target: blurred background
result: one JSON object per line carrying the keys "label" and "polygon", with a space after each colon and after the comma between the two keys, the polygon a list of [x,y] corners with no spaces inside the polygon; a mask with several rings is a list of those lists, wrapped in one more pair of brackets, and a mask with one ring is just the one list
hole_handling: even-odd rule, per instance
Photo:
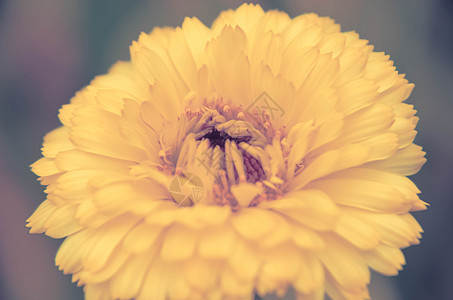
{"label": "blurred background", "polygon": [[[82,290],[71,284],[70,276],[64,276],[54,265],[54,256],[60,242],[43,236],[29,235],[25,227],[25,220],[44,199],[43,189],[28,168],[39,157],[43,134],[59,125],[57,110],[96,75],[104,73],[115,60],[129,60],[128,46],[142,31],[149,32],[154,26],[179,26],[186,16],[196,16],[209,26],[221,10],[238,7],[244,1],[189,1],[181,0],[159,1],[133,0],[128,1],[50,0],[0,0],[0,258],[0,299],[10,300],[35,299],[83,299]],[[266,1],[258,1],[264,9],[281,9],[293,17],[308,11],[331,17],[341,24],[343,31],[354,30],[374,44],[377,51],[384,51],[391,55],[400,73],[406,73],[409,80],[417,85],[408,102],[415,105],[420,119],[416,143],[422,145],[427,153],[428,162],[419,173],[412,178],[422,191],[422,199],[432,204],[428,211],[414,214],[425,230],[421,245],[404,250],[408,264],[398,277],[387,278],[374,274],[371,289],[372,299],[453,299],[453,217],[453,200],[451,196],[453,191],[453,95],[453,57],[450,50],[453,45],[453,0],[386,0],[374,1],[352,0],[296,0]]]}

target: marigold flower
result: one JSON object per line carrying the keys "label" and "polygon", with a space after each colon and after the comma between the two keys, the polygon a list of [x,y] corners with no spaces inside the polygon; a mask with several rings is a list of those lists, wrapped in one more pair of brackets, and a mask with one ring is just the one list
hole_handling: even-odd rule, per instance
{"label": "marigold flower", "polygon": [[47,198],[28,220],[31,233],[45,233],[52,238],[65,238],[56,256],[56,264],[85,290],[86,299],[251,299],[254,294],[285,293],[292,286],[300,299],[323,299],[326,292],[332,299],[366,299],[371,269],[386,275],[396,275],[406,261],[400,249],[419,242],[422,229],[409,212],[426,209],[426,204],[417,197],[419,190],[406,176],[416,173],[425,162],[424,151],[413,143],[417,118],[413,106],[404,103],[414,87],[395,68],[387,55],[377,51],[354,32],[344,32],[329,18],[307,14],[291,19],[287,14],[276,11],[264,12],[259,5],[244,4],[237,9],[223,12],[209,29],[196,18],[186,18],[179,28],[156,28],[149,34],[143,33],[130,49],[131,62],[117,62],[106,75],[97,77],[60,110],[59,117],[63,126],[45,135],[41,159],[31,166],[46,188]]}

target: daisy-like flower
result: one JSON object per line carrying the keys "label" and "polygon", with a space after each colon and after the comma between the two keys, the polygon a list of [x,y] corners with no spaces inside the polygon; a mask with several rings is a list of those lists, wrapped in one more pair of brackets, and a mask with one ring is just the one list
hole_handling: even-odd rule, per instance
{"label": "daisy-like flower", "polygon": [[300,299],[323,299],[326,292],[332,299],[367,299],[370,268],[385,275],[396,275],[406,261],[400,249],[418,243],[422,229],[409,212],[426,209],[426,204],[417,197],[419,190],[406,176],[416,173],[425,162],[423,150],[413,143],[417,118],[413,106],[405,103],[413,87],[395,68],[387,55],[377,51],[354,32],[344,32],[330,19],[307,13],[292,19],[287,14],[276,11],[264,12],[259,5],[244,4],[237,9],[222,12],[210,29],[195,18],[186,18],[180,28],[155,28],[150,34],[143,33],[130,49],[131,62],[117,62],[106,75],[97,77],[60,110],[59,117],[63,126],[45,135],[42,158],[31,166],[46,187],[47,198],[27,221],[32,232],[65,239],[56,255],[56,264],[85,290],[86,299],[253,299],[253,295],[283,294],[292,286]]}

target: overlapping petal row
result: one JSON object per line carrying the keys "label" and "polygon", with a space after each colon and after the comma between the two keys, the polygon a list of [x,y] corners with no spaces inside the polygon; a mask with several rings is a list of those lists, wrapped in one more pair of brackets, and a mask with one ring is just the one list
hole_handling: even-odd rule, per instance
{"label": "overlapping petal row", "polygon": [[[370,268],[387,275],[396,275],[405,262],[401,248],[418,243],[422,229],[409,212],[425,209],[427,205],[416,196],[420,191],[406,176],[416,173],[424,163],[424,151],[413,143],[417,118],[413,106],[405,103],[413,87],[395,68],[387,55],[377,52],[354,32],[344,32],[330,19],[307,13],[293,19],[278,11],[263,12],[259,6],[244,4],[236,10],[223,12],[209,29],[196,18],[186,18],[180,28],[155,28],[151,34],[143,34],[130,46],[131,62],[117,62],[106,75],[97,77],[60,110],[59,117],[63,126],[47,134],[42,149],[43,157],[31,166],[46,188],[47,197],[28,221],[32,233],[45,233],[54,238],[65,238],[56,258],[56,265],[86,289],[86,299],[252,299],[255,292],[261,295],[271,293],[284,294],[291,285],[301,299],[323,299],[325,291],[334,299],[367,299]],[[189,163],[184,171],[199,174],[205,186],[206,199],[193,207],[180,207],[171,200],[168,187],[174,173],[164,167],[176,163],[185,135],[185,111],[198,111],[206,104],[221,100],[233,107],[245,107],[264,92],[271,96],[285,112],[271,124],[275,129],[286,128],[285,135],[275,137],[263,149],[269,159],[270,177],[282,180],[282,196],[253,207],[245,206],[238,210],[212,204],[214,179],[195,163]],[[249,183],[231,187],[239,203],[246,203],[262,191]]]}

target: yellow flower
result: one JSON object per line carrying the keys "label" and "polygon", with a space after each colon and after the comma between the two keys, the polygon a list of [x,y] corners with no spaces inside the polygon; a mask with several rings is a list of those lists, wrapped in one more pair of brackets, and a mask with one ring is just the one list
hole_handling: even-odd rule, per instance
{"label": "yellow flower", "polygon": [[186,18],[179,28],[156,28],[149,34],[143,34],[130,46],[131,62],[117,62],[107,75],[97,77],[60,110],[59,117],[63,126],[45,135],[42,158],[31,166],[46,187],[47,198],[28,220],[31,233],[45,233],[54,238],[65,238],[56,257],[56,264],[83,287],[88,299],[253,299],[253,293],[282,295],[292,286],[300,299],[323,299],[325,292],[333,299],[367,299],[370,268],[387,275],[396,275],[406,261],[400,249],[418,243],[422,229],[409,212],[426,209],[426,204],[417,197],[419,190],[406,176],[416,173],[425,162],[423,150],[413,143],[417,118],[413,106],[405,103],[413,87],[395,68],[387,55],[377,52],[354,32],[344,32],[330,19],[307,13],[293,19],[278,11],[263,12],[259,5],[244,4],[237,9],[221,13],[210,29],[195,18]]}

